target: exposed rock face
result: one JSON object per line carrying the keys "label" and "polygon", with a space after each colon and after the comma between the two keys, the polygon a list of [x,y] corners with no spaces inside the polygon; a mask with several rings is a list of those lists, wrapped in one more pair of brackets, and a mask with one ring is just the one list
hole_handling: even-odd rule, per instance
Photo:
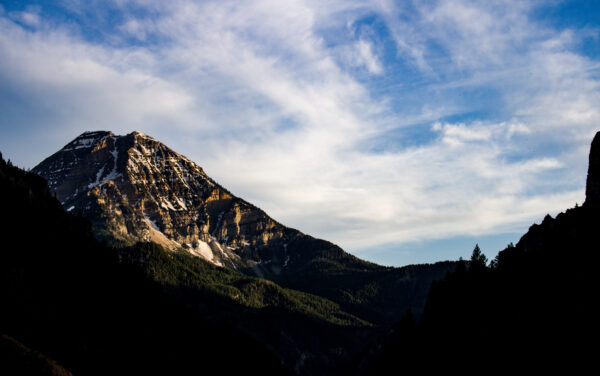
{"label": "exposed rock face", "polygon": [[[529,252],[546,249],[555,249],[559,243],[564,243],[564,249],[578,249],[571,244],[581,243],[585,236],[591,236],[588,244],[594,244],[598,241],[595,237],[600,210],[600,132],[597,132],[591,144],[586,187],[586,199],[584,205],[580,207],[571,208],[553,218],[549,214],[545,216],[541,224],[533,224],[517,243],[517,247]],[[500,254],[508,255],[511,253],[503,250]],[[594,229],[586,229],[590,226]],[[586,246],[582,248],[590,248]]]}
{"label": "exposed rock face", "polygon": [[586,199],[585,204],[591,206],[600,206],[600,132],[597,132],[592,142],[590,151],[588,172],[586,190]]}
{"label": "exposed rock face", "polygon": [[303,256],[288,251],[288,243],[309,240],[314,255],[336,248],[333,253],[342,256],[346,255],[342,250],[327,242],[314,239],[281,225],[270,218],[261,210],[233,195],[208,177],[198,165],[145,134],[136,132],[123,136],[117,136],[110,132],[85,132],[32,170],[47,179],[50,188],[68,211],[80,213],[91,220],[98,236],[109,240],[114,239],[126,244],[138,241],[153,241],[172,249],[181,247],[216,264],[240,270],[252,271],[259,276],[276,277]]}

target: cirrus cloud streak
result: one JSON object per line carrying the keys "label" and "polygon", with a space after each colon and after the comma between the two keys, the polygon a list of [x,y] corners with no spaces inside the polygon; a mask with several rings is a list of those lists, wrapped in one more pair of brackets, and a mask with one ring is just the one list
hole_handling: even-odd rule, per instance
{"label": "cirrus cloud streak", "polygon": [[[20,164],[31,166],[86,129],[110,129],[119,133],[142,130],[198,162],[216,180],[286,224],[337,243],[350,251],[427,239],[517,231],[548,212],[556,212],[583,201],[587,147],[600,122],[599,61],[581,51],[580,43],[591,34],[588,30],[556,29],[534,15],[540,4],[514,1],[487,2],[454,0],[407,3],[403,7],[388,1],[221,1],[120,1],[108,5],[120,17],[109,19],[94,11],[102,4],[68,2],[62,11],[80,22],[65,22],[39,8],[6,11],[0,12],[0,126],[5,136],[0,148]],[[42,145],[33,152],[22,151],[26,141]]]}

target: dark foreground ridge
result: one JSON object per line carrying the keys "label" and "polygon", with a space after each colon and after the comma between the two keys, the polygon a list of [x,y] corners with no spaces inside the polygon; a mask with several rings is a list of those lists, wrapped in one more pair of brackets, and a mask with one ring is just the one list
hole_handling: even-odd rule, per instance
{"label": "dark foreground ridge", "polygon": [[515,246],[509,245],[487,266],[484,258],[475,251],[470,263],[461,263],[443,280],[432,285],[421,322],[408,314],[382,342],[380,350],[375,350],[362,361],[363,373],[385,375],[395,368],[406,371],[480,373],[502,370],[512,373],[516,370],[537,373],[561,370],[576,374],[595,367],[597,356],[595,346],[590,344],[596,339],[599,313],[597,308],[600,237],[598,230],[600,226],[600,131],[592,143],[586,190],[586,200],[583,206],[569,209],[553,218],[548,215],[540,225],[534,224]]}
{"label": "dark foreground ridge", "polygon": [[195,310],[178,302],[164,293],[160,285],[148,279],[140,269],[119,262],[116,251],[98,243],[94,238],[88,221],[65,212],[50,192],[44,179],[10,165],[0,158],[0,206],[2,210],[0,226],[3,243],[0,254],[0,336],[0,374],[59,374],[63,371],[79,375],[185,374],[201,372],[211,374],[291,374],[271,352],[230,325],[207,320]]}

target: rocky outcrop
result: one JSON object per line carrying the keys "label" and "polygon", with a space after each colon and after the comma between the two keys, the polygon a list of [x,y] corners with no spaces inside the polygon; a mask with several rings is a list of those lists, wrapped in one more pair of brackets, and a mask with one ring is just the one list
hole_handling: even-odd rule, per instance
{"label": "rocky outcrop", "polygon": [[[597,132],[591,144],[586,187],[586,199],[583,205],[568,209],[552,218],[548,213],[540,224],[533,224],[517,243],[517,247],[527,252],[540,252],[545,249],[556,249],[558,243],[564,243],[564,250],[574,247],[566,243],[575,244],[591,234],[589,244],[597,243],[595,236],[596,232],[595,227],[599,220],[600,210],[600,132]],[[508,249],[499,253],[505,257],[510,257],[512,250]]]}
{"label": "rocky outcrop", "polygon": [[600,132],[597,132],[592,142],[589,158],[589,163],[586,188],[586,198],[585,205],[592,206],[600,206]]}

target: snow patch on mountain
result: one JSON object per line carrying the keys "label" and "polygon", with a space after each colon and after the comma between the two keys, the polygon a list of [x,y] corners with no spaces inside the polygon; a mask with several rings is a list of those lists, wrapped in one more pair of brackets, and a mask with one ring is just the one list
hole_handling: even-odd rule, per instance
{"label": "snow patch on mountain", "polygon": [[100,180],[104,171],[105,166],[102,166],[97,172],[95,181],[89,184],[88,187],[90,189],[100,184]]}
{"label": "snow patch on mountain", "polygon": [[144,213],[144,217],[145,219],[152,228],[157,231],[162,232],[158,226],[157,226],[156,222],[151,219],[145,214]]}
{"label": "snow patch on mountain", "polygon": [[213,252],[209,244],[201,240],[198,240],[197,245],[197,246],[189,249],[190,253],[203,258],[208,261],[212,262],[214,257],[214,256]]}

